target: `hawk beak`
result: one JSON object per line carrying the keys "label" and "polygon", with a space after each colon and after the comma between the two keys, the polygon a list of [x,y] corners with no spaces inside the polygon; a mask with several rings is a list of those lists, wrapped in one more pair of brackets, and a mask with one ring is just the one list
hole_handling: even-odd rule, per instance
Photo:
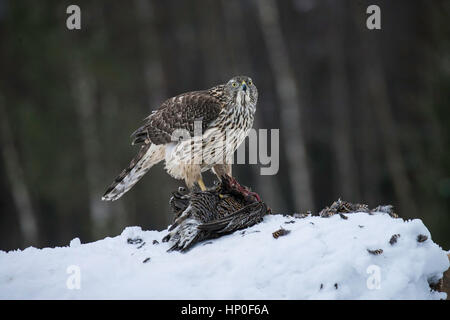
{"label": "hawk beak", "polygon": [[246,92],[247,90],[247,86],[245,81],[243,81],[242,84],[242,90]]}

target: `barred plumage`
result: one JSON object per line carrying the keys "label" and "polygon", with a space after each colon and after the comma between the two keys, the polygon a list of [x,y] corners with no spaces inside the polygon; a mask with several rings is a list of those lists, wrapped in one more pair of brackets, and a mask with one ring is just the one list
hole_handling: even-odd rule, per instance
{"label": "barred plumage", "polygon": [[[250,78],[245,76],[238,76],[233,78],[225,84],[218,85],[208,90],[197,91],[185,93],[166,100],[161,106],[145,119],[145,123],[132,134],[134,144],[142,144],[141,150],[126,169],[118,176],[104,194],[102,200],[116,200],[136,184],[151,167],[160,161],[165,160],[165,169],[173,178],[184,179],[188,188],[192,189],[195,183],[201,180],[201,173],[211,169],[219,178],[223,175],[231,175],[231,163],[233,154],[248,134],[252,126],[258,95],[257,89]],[[202,121],[199,130],[200,136],[193,136],[196,131],[196,121]],[[183,139],[179,139],[180,132],[185,132]]]}
{"label": "barred plumage", "polygon": [[261,221],[264,215],[270,212],[266,205],[249,190],[235,182],[233,178],[228,177],[224,177],[221,184],[217,189],[207,191],[186,193],[184,189],[174,193],[170,202],[172,209],[175,214],[174,222],[169,229],[169,233],[163,240],[163,242],[171,241],[172,245],[169,251],[176,250],[183,251],[187,250],[200,241],[219,237],[219,236],[249,227]]}

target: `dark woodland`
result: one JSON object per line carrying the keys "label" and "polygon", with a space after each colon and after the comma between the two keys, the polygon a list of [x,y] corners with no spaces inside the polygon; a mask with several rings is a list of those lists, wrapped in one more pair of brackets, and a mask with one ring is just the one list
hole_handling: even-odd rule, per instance
{"label": "dark woodland", "polygon": [[[139,148],[131,145],[130,134],[139,127],[146,116],[166,99],[183,92],[209,88],[240,74],[250,75],[260,91],[254,129],[280,129],[279,170],[276,175],[259,175],[262,164],[233,165],[233,173],[240,182],[258,192],[274,213],[318,212],[338,198],[375,207],[381,204],[392,204],[400,217],[407,219],[422,218],[436,242],[446,249],[450,249],[450,1],[387,1],[286,0],[148,1],[46,1],[0,0],[0,251],[27,247],[66,246],[76,236],[84,243],[119,234],[127,226],[140,226],[144,229],[164,229],[173,220],[169,205],[170,194],[184,183],[170,177],[159,163],[124,197],[114,202],[101,202],[101,196],[114,177],[128,164]],[[366,28],[367,6],[377,4],[381,9],[381,31]],[[71,3],[81,7],[81,30],[68,30],[66,9]],[[215,177],[208,172],[205,181],[212,186]]]}

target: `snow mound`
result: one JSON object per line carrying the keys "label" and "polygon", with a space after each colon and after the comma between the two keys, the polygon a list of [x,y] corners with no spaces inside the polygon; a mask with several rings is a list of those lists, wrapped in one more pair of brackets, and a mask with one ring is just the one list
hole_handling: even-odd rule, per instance
{"label": "snow mound", "polygon": [[[429,283],[437,281],[449,267],[449,262],[445,251],[432,241],[430,233],[420,219],[406,221],[392,218],[383,212],[371,214],[359,212],[343,216],[295,218],[291,216],[269,215],[264,218],[263,222],[252,227],[217,239],[199,243],[186,253],[168,252],[169,244],[160,242],[168,231],[144,231],[139,227],[128,227],[119,236],[81,245],[79,238],[71,241],[69,246],[63,247],[38,249],[33,247],[9,252],[0,251],[0,299],[445,299],[446,294],[430,290]],[[275,238],[272,233],[282,228],[289,230],[287,234]]]}

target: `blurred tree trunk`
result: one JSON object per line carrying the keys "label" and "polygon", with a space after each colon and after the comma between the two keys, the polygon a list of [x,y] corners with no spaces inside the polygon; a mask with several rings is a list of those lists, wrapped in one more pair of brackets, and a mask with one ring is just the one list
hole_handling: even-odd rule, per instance
{"label": "blurred tree trunk", "polygon": [[[148,111],[156,110],[167,97],[167,77],[170,78],[170,75],[166,75],[164,71],[163,56],[164,52],[161,43],[160,33],[157,28],[158,23],[161,21],[158,13],[158,6],[155,1],[141,0],[134,0],[134,6],[138,29],[138,47],[141,52],[140,56],[142,61],[145,85],[145,94],[147,98],[147,105]],[[159,185],[152,185],[149,190],[154,198],[163,198],[170,182],[165,171],[154,168],[147,176],[150,175],[153,181],[159,181]],[[171,215],[160,214],[139,218],[152,226],[164,226],[171,222]],[[166,208],[157,203],[152,203],[152,210],[162,211]],[[141,213],[138,205],[135,210]],[[139,196],[138,192],[135,196]]]}
{"label": "blurred tree trunk", "polygon": [[0,117],[1,131],[0,133],[2,149],[2,154],[6,168],[5,171],[10,183],[12,196],[18,213],[19,227],[21,231],[23,241],[25,245],[37,245],[38,237],[38,228],[36,218],[27,184],[24,175],[24,171],[19,158],[18,152],[14,143],[13,135],[9,121],[7,111],[4,105],[4,100],[2,96],[0,96]]}
{"label": "blurred tree trunk", "polygon": [[[242,3],[238,0],[222,0],[222,11],[224,15],[226,28],[225,32],[227,36],[227,42],[229,47],[227,51],[232,53],[232,64],[234,67],[233,74],[244,74],[248,72],[251,77],[250,69],[252,64],[249,52],[247,35],[243,16]],[[255,184],[254,188],[262,197],[262,198],[274,208],[279,208],[281,204],[281,196],[279,191],[278,180],[273,177],[273,183],[264,183],[264,179],[261,177],[259,165],[249,165],[253,178],[254,176]],[[257,130],[262,127],[262,123],[261,118],[263,114],[256,112],[254,127]],[[239,37],[233,36],[240,33]]]}
{"label": "blurred tree trunk", "polygon": [[332,134],[333,147],[336,160],[336,165],[337,176],[335,180],[335,190],[339,190],[343,193],[340,196],[351,201],[355,201],[359,199],[359,191],[357,187],[357,168],[352,147],[351,124],[351,115],[349,93],[348,75],[346,69],[346,63],[344,47],[344,37],[345,31],[344,27],[346,18],[346,9],[341,2],[332,1],[328,1],[330,15],[328,41],[330,48],[328,49],[329,55],[331,82],[331,91],[330,100],[333,123]]}
{"label": "blurred tree trunk", "polygon": [[365,38],[363,40],[366,46],[365,54],[366,60],[364,73],[368,89],[370,102],[381,131],[381,136],[388,169],[391,176],[395,192],[399,201],[402,212],[407,212],[407,216],[417,216],[417,212],[415,202],[412,196],[410,182],[406,170],[404,160],[401,153],[401,146],[387,91],[383,68],[378,52],[377,48],[373,43]]}
{"label": "blurred tree trunk", "polygon": [[101,149],[101,144],[98,137],[95,118],[95,96],[96,84],[90,73],[86,70],[79,56],[75,55],[72,67],[72,73],[73,77],[72,86],[72,92],[75,103],[74,104],[78,117],[84,152],[84,158],[82,158],[85,163],[88,195],[90,212],[93,225],[93,229],[94,236],[98,236],[102,234],[107,226],[108,214],[106,204],[101,201],[101,197],[103,192],[103,182],[100,175],[101,170],[99,153]]}
{"label": "blurred tree trunk", "polygon": [[[119,106],[118,98],[115,92],[111,90],[104,90],[104,95],[100,95],[99,107],[101,111],[102,118],[105,124],[116,124],[117,117]],[[102,204],[107,206],[108,214],[108,219],[112,226],[117,230],[122,230],[129,222],[128,216],[130,213],[124,201],[115,201],[113,205]],[[98,160],[109,166],[107,172],[113,172],[120,167],[116,157],[112,157],[106,158],[104,157]],[[104,191],[113,177],[109,176],[104,178],[105,175],[99,173],[99,176],[103,177],[102,181],[98,182],[101,189],[102,185],[104,189],[98,191]],[[101,144],[101,151],[104,156],[105,154],[105,145]],[[102,168],[102,173],[104,173],[106,169]],[[96,196],[102,196],[100,194]]]}
{"label": "blurred tree trunk", "polygon": [[166,88],[161,56],[161,49],[159,45],[159,41],[158,34],[153,24],[155,17],[155,9],[151,1],[143,0],[135,0],[135,6],[139,29],[138,40],[144,54],[144,72],[146,84],[148,90],[147,94],[148,98],[148,105],[151,111],[154,109],[164,101],[166,97]]}
{"label": "blurred tree trunk", "polygon": [[199,34],[200,32],[199,43],[201,46],[201,52],[205,66],[206,83],[215,83],[218,81],[222,81],[222,75],[230,72],[225,63],[225,52],[224,48],[225,42],[221,39],[213,36],[217,34],[221,34],[220,30],[217,30],[223,25],[218,20],[220,16],[215,13],[219,12],[218,6],[220,2],[214,1],[199,2],[201,4],[196,6],[196,19],[200,22]]}
{"label": "blurred tree trunk", "polygon": [[362,45],[365,34],[360,30],[365,27],[365,15],[360,6],[352,2],[350,6],[352,10],[350,16],[353,17],[352,26],[357,32],[358,45],[355,49],[356,55],[359,59],[354,62],[361,66],[354,79],[355,85],[354,96],[357,106],[356,111],[358,122],[357,145],[361,155],[361,170],[360,187],[362,191],[363,202],[372,205],[378,205],[383,196],[380,187],[384,166],[380,159],[380,155],[383,151],[382,144],[377,133],[377,125],[373,118],[375,118],[374,111],[370,104],[369,89],[367,85],[367,74],[363,71],[367,62],[365,58],[367,47]]}
{"label": "blurred tree trunk", "polygon": [[304,140],[301,128],[301,120],[302,106],[289,58],[286,44],[282,32],[279,19],[279,13],[276,4],[273,0],[255,0],[254,2],[257,8],[257,13],[268,53],[270,65],[275,78],[276,88],[280,103],[279,109],[281,121],[281,129],[284,133],[285,143],[287,149],[287,153],[288,172],[297,210],[314,210],[314,205],[313,194],[311,186]]}
{"label": "blurred tree trunk", "polygon": [[411,185],[406,170],[404,160],[401,153],[401,145],[397,131],[395,122],[386,86],[386,82],[377,42],[377,31],[371,31],[366,28],[366,21],[367,15],[362,14],[361,7],[351,3],[351,7],[353,11],[353,16],[356,26],[361,44],[361,74],[360,83],[363,83],[367,89],[367,100],[378,124],[381,134],[382,148],[384,151],[388,171],[392,180],[394,191],[399,202],[400,211],[409,216],[417,216],[417,208],[411,192]]}
{"label": "blurred tree trunk", "polygon": [[377,158],[379,153],[382,152],[380,145],[377,140],[376,131],[376,127],[373,120],[374,116],[369,102],[367,89],[364,84],[363,73],[360,73],[360,76],[356,80],[360,85],[359,90],[360,90],[356,97],[358,102],[359,107],[357,111],[358,124],[358,145],[361,151],[361,173],[360,186],[362,191],[363,203],[367,203],[371,205],[375,205],[379,202],[381,197],[379,188],[381,171],[380,168],[380,163]]}

